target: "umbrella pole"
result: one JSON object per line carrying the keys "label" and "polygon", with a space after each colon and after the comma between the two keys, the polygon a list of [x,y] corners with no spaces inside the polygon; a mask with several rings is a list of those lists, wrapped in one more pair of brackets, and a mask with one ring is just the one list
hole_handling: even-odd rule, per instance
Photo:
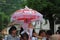
{"label": "umbrella pole", "polygon": [[40,22],[40,30],[42,30],[42,22]]}
{"label": "umbrella pole", "polygon": [[36,26],[36,21],[34,26],[35,28]]}

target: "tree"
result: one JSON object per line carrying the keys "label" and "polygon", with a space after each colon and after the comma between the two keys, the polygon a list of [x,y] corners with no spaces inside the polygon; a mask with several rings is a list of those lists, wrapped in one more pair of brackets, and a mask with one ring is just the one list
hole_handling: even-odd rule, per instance
{"label": "tree", "polygon": [[21,8],[23,8],[23,7],[26,3],[27,2],[23,3],[25,1],[21,0],[0,0],[0,20],[1,18],[0,23],[0,30],[1,30],[6,27],[7,27],[7,25],[10,21],[11,14],[15,11]]}
{"label": "tree", "polygon": [[0,3],[0,8],[1,10],[0,11],[4,12],[5,13],[7,14],[5,15],[10,15],[15,11],[23,7],[23,5],[22,7],[23,1],[21,0],[1,0]]}
{"label": "tree", "polygon": [[[59,15],[60,11],[59,12],[60,8],[60,5],[59,7],[60,1],[58,0],[34,0],[30,1],[32,0],[27,0],[27,4],[29,8],[30,7],[42,13],[46,19],[49,19],[50,24],[50,28],[54,33],[54,21],[53,14],[57,14],[58,13]],[[57,5],[58,5],[58,6],[57,7]]]}

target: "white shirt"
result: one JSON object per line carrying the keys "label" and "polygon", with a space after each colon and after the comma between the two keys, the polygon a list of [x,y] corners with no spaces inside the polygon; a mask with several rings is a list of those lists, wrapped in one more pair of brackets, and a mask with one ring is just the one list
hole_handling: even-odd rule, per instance
{"label": "white shirt", "polygon": [[38,40],[37,37],[32,37],[32,40]]}

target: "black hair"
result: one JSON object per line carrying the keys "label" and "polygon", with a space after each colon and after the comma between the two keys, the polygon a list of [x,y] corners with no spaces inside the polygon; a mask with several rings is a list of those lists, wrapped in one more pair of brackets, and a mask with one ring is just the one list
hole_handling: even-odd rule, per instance
{"label": "black hair", "polygon": [[60,27],[58,27],[58,30],[60,30]]}
{"label": "black hair", "polygon": [[21,27],[20,34],[21,36],[21,32],[25,30]]}
{"label": "black hair", "polygon": [[11,26],[10,30],[9,28],[9,34],[11,34],[13,30],[17,30],[18,29],[14,26]]}
{"label": "black hair", "polygon": [[36,33],[35,30],[36,29],[33,29],[33,33]]}
{"label": "black hair", "polygon": [[26,32],[22,34],[21,33],[21,37],[23,40],[25,36],[27,39],[28,40],[29,36]]}
{"label": "black hair", "polygon": [[41,33],[45,32],[46,34],[45,30],[40,30],[39,33],[40,36],[41,34]]}
{"label": "black hair", "polygon": [[52,35],[53,34],[52,30],[49,30],[45,33],[48,35]]}
{"label": "black hair", "polygon": [[35,32],[36,34],[35,29],[33,29],[32,36],[32,37],[36,37],[34,35]]}
{"label": "black hair", "polygon": [[60,34],[60,30],[57,30],[56,35],[57,33]]}

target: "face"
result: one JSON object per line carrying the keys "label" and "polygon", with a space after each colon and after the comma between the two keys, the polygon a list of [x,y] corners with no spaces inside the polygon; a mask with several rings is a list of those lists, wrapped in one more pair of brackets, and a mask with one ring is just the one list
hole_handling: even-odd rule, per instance
{"label": "face", "polygon": [[17,30],[13,30],[12,33],[12,34],[16,35]]}
{"label": "face", "polygon": [[47,38],[50,38],[50,35],[46,35]]}
{"label": "face", "polygon": [[24,36],[24,40],[27,40],[26,36],[25,38]]}
{"label": "face", "polygon": [[44,33],[43,31],[41,34],[42,37],[45,37],[46,35],[45,31]]}
{"label": "face", "polygon": [[38,35],[36,33],[32,33],[34,34],[32,35],[36,37]]}
{"label": "face", "polygon": [[25,37],[21,38],[19,39],[21,40],[27,40],[27,38]]}

